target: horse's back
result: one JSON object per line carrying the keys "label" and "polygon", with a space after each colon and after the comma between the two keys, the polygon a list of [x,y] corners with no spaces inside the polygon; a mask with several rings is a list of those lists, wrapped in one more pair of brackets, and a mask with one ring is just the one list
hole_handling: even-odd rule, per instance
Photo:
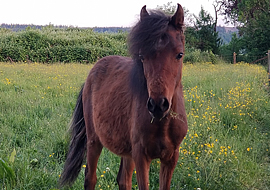
{"label": "horse's back", "polygon": [[124,75],[128,76],[127,75],[133,63],[132,59],[128,57],[118,56],[106,56],[98,61],[91,70],[89,74],[89,76],[87,80],[89,80],[89,77],[91,77],[91,83],[95,85],[98,85],[105,82],[109,81],[113,82],[112,79],[113,78],[117,79],[119,77],[125,77]]}
{"label": "horse's back", "polygon": [[[118,88],[123,87],[122,90],[126,90],[129,86],[129,84],[127,80],[129,80],[131,70],[133,62],[131,58],[119,56],[108,56],[99,60],[94,66],[91,70],[88,77],[86,81],[91,83],[91,87],[94,93],[105,93],[112,92],[116,90],[122,91]],[[104,98],[109,97],[108,94],[104,94]]]}
{"label": "horse's back", "polygon": [[84,86],[91,89],[86,89],[89,94],[84,95],[91,99],[92,117],[95,132],[103,145],[116,154],[121,155],[129,154],[131,152],[130,135],[130,121],[129,119],[131,114],[132,100],[132,95],[130,87],[130,74],[133,62],[130,58],[118,56],[107,56],[98,61],[91,70]]}

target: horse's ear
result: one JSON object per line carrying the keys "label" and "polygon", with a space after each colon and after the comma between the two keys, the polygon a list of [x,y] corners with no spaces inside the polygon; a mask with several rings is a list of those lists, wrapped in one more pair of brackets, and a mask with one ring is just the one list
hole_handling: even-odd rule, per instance
{"label": "horse's ear", "polygon": [[178,30],[182,30],[182,28],[184,24],[184,12],[182,7],[179,3],[177,9],[177,10],[175,14],[172,16],[171,21],[170,23]]}
{"label": "horse's ear", "polygon": [[146,9],[146,5],[142,7],[140,14],[140,18],[142,21],[145,17],[149,16],[149,15]]}

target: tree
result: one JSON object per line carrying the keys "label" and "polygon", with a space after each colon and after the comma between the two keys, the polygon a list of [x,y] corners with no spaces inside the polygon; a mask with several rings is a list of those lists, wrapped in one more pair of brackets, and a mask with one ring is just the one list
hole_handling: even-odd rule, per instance
{"label": "tree", "polygon": [[269,0],[216,0],[216,4],[220,6],[221,6],[221,14],[225,16],[225,17],[228,23],[229,22],[236,23],[234,22],[243,23],[247,23],[252,20],[255,19],[258,15],[263,14],[269,14],[270,8],[270,4]]}
{"label": "tree", "polygon": [[167,4],[164,4],[161,6],[158,5],[157,8],[158,9],[169,15],[173,15],[176,11],[176,7],[177,9],[176,5],[172,5],[172,2],[168,2]]}
{"label": "tree", "polygon": [[194,26],[199,42],[197,47],[203,51],[211,51],[215,54],[217,54],[220,46],[221,45],[221,41],[219,37],[218,36],[218,32],[215,31],[216,23],[208,12],[206,12],[201,6],[201,10],[198,17],[194,15],[196,22],[195,20]]}
{"label": "tree", "polygon": [[217,3],[222,6],[221,12],[225,17],[228,22],[237,23],[240,37],[241,37],[247,53],[252,56],[263,56],[270,47],[270,1],[268,0],[216,0]]}
{"label": "tree", "polygon": [[217,27],[218,13],[218,11],[219,13],[222,7],[218,2],[214,2],[213,5],[215,12],[215,21],[214,30],[216,33],[217,29],[216,30]]}

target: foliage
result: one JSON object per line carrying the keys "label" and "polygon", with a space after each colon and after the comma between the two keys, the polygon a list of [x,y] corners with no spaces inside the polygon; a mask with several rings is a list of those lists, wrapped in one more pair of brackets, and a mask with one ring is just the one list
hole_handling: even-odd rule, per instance
{"label": "foliage", "polygon": [[198,34],[194,27],[186,27],[185,34],[185,40],[186,44],[185,44],[187,48],[194,48],[199,49],[198,46],[199,43]]}
{"label": "foliage", "polygon": [[270,26],[270,9],[268,14],[260,14],[254,19],[249,22],[245,27],[241,27],[239,32],[242,37],[243,42],[245,46],[245,49],[250,56],[265,56],[265,54],[270,48]]}
{"label": "foliage", "polygon": [[226,16],[227,20],[234,23],[238,23],[239,27],[239,33],[241,37],[243,44],[245,53],[249,56],[255,56],[254,60],[260,57],[265,56],[265,54],[270,47],[270,27],[268,27],[270,24],[270,2],[267,0],[243,0],[239,1],[235,0],[219,0],[217,1],[222,7],[222,14]]}
{"label": "foliage", "polygon": [[211,63],[213,64],[217,64],[217,58],[215,54],[212,53],[214,52],[210,51],[209,54],[210,60],[211,58]]}
{"label": "foliage", "polygon": [[222,9],[222,14],[226,16],[227,22],[238,23],[236,22],[245,23],[251,21],[259,15],[262,14],[269,12],[269,4],[270,2],[266,0],[240,0],[242,1],[234,0],[216,0],[217,4],[221,5]]}
{"label": "foliage", "polygon": [[[266,189],[270,186],[269,165],[270,150],[269,131],[270,121],[269,117],[270,105],[269,96],[264,86],[268,87],[267,73],[263,67],[254,65],[242,64],[231,65],[199,63],[201,64],[184,64],[183,75],[184,95],[189,127],[189,131],[180,148],[180,157],[172,179],[171,189],[225,189]],[[59,176],[62,170],[68,146],[67,127],[73,111],[80,88],[92,66],[81,64],[20,64],[0,63],[0,157],[4,160],[13,160],[11,155],[15,147],[16,153],[13,163],[4,161],[14,170],[16,180],[12,186],[10,180],[0,178],[0,188],[9,190],[26,189],[57,189]],[[98,180],[97,189],[117,189],[116,178],[119,167],[120,159],[104,148],[99,161],[97,173]],[[160,161],[155,159],[150,166],[150,189],[158,189]],[[82,171],[77,181],[71,189],[83,189],[84,175]],[[134,171],[133,180],[133,190],[137,190],[136,177],[136,171]]]}
{"label": "foliage", "polygon": [[167,4],[163,4],[162,6],[157,6],[157,10],[158,9],[169,15],[173,15],[176,11],[177,6],[172,4],[172,2],[168,2]]}
{"label": "foliage", "polygon": [[92,63],[97,61],[100,58],[109,55],[127,55],[126,40],[127,33],[119,33],[113,34],[101,33],[103,34],[96,33],[91,30],[74,28],[60,29],[49,26],[40,30],[29,28],[25,31],[13,32],[7,31],[4,29],[0,29],[0,61],[25,62],[41,62],[45,63],[64,62],[88,62]]}
{"label": "foliage", "polygon": [[197,63],[212,62],[214,64],[218,62],[216,61],[214,61],[213,56],[215,57],[215,55],[210,51],[208,52],[204,51],[204,52],[199,49],[191,48],[186,48],[186,52],[184,58],[184,62],[187,63]]}
{"label": "foliage", "polygon": [[214,31],[215,24],[212,17],[211,17],[209,13],[207,13],[201,6],[201,10],[198,17],[194,15],[196,22],[194,23],[194,27],[188,25],[185,31],[186,40],[186,44],[187,48],[193,48],[198,49],[203,52],[207,51],[211,51],[215,54],[219,53],[219,48],[221,44],[221,40],[218,35],[218,34],[219,33]]}
{"label": "foliage", "polygon": [[214,28],[216,24],[210,14],[208,13],[201,7],[201,10],[198,17],[194,15],[196,20],[195,25],[195,32],[197,33],[198,41],[197,47],[201,50],[204,51],[211,51],[216,54],[218,53],[218,49],[221,44],[220,39],[218,36],[218,32],[215,32]]}

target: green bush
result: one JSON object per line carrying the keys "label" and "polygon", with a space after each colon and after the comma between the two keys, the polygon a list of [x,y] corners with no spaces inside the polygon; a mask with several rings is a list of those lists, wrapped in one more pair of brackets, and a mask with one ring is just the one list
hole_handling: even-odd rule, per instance
{"label": "green bush", "polygon": [[206,52],[202,52],[200,49],[190,48],[186,48],[186,54],[185,52],[184,62],[195,63],[209,62],[210,61],[209,56],[210,55]]}
{"label": "green bush", "polygon": [[50,27],[45,27],[41,30],[29,28],[23,31],[13,32],[6,30],[0,29],[0,61],[25,62],[41,62],[45,63],[62,62],[88,62],[92,63],[97,61],[101,57],[109,55],[118,55],[127,56],[127,49],[126,42],[127,34],[125,33],[110,34],[106,33],[96,33],[89,29],[81,29],[75,28],[59,29],[48,26]]}
{"label": "green bush", "polygon": [[189,46],[186,50],[184,60],[185,63],[203,63],[208,62],[214,64],[221,63],[222,61],[221,59],[217,59],[219,58],[211,51],[202,51],[199,49],[193,48],[189,48]]}

